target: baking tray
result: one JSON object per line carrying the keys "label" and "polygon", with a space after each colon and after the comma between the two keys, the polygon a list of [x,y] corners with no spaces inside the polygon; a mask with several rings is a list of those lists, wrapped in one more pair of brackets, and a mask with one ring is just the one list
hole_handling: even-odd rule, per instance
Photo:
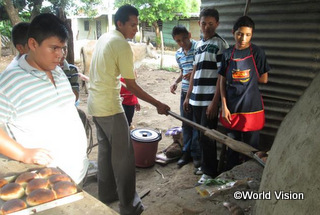
{"label": "baking tray", "polygon": [[[77,201],[83,198],[84,198],[83,190],[77,185],[77,193],[76,193],[72,195],[68,196],[58,199],[45,203],[34,206],[28,206],[27,204],[27,208],[24,209],[16,212],[10,213],[10,215],[26,215],[33,214],[53,208],[66,204]],[[22,174],[23,172],[19,173],[15,175],[6,177],[3,178],[10,182],[14,182],[14,181],[18,175]],[[0,209],[5,202],[4,200],[0,199]],[[25,201],[26,203],[26,193],[21,199]],[[43,168],[40,168],[40,169],[29,171],[30,172],[37,172]],[[64,171],[59,168],[58,168],[61,172],[62,174],[66,174]]]}

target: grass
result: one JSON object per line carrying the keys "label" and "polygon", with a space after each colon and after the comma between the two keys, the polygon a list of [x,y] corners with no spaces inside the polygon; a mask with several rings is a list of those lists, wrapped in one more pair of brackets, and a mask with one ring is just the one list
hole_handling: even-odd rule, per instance
{"label": "grass", "polygon": [[171,72],[175,72],[177,73],[180,71],[176,68],[172,67],[163,67],[159,69],[167,71]]}

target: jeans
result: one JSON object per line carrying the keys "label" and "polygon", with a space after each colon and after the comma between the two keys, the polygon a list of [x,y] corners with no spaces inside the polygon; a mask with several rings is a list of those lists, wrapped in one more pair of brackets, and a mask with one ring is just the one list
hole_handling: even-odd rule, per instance
{"label": "jeans", "polygon": [[[199,141],[202,154],[202,164],[201,168],[204,174],[214,177],[217,175],[217,166],[218,168],[217,154],[216,141],[211,139],[203,134],[203,133],[199,131]],[[207,118],[206,112],[207,106],[193,106],[193,110],[194,112],[195,122],[201,125],[210,129],[217,129],[218,119],[217,115],[213,120]]]}
{"label": "jeans", "polygon": [[[199,143],[198,138],[198,130],[187,124],[183,122],[182,124],[183,144],[183,153],[190,153],[190,155],[194,158],[201,158],[201,152]],[[180,115],[185,118],[189,120],[194,121],[193,111],[193,107],[189,104],[189,112],[185,112],[183,109],[183,103],[185,99],[186,95],[186,92],[181,91],[180,108]]]}
{"label": "jeans", "polygon": [[[254,131],[244,132],[233,130],[229,130],[228,128],[227,133],[227,135],[233,139],[240,141],[242,141],[250,145],[255,148],[258,148],[258,146],[260,138],[260,131]],[[239,156],[240,156],[240,153],[237,152],[232,150],[233,149],[228,148],[227,155],[227,161],[226,170],[230,170],[231,169],[235,166],[241,164]]]}

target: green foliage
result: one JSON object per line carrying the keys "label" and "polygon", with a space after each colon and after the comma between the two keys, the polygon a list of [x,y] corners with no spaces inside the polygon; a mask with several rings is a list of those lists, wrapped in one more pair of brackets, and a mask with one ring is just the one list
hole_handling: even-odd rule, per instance
{"label": "green foliage", "polygon": [[96,9],[94,8],[98,7],[99,4],[101,4],[102,0],[81,0],[81,3],[76,5],[75,9],[76,8],[73,12],[73,14],[84,14],[90,17],[93,17],[97,15],[98,13]]}
{"label": "green foliage", "polygon": [[187,5],[191,6],[189,8],[189,12],[190,12],[194,13],[199,12],[201,3],[201,0],[189,0],[190,2],[191,3]]}
{"label": "green foliage", "polygon": [[180,72],[177,68],[171,67],[164,67],[160,68],[160,69],[170,72],[176,72],[176,73]]}
{"label": "green foliage", "polygon": [[3,20],[1,21],[0,22],[0,31],[1,35],[6,36],[9,38],[11,38],[11,34],[12,28],[11,24],[9,20]]}
{"label": "green foliage", "polygon": [[192,8],[194,4],[190,4],[194,1],[197,2],[197,0],[155,0],[115,0],[115,7],[119,7],[125,4],[130,4],[136,7],[139,11],[139,18],[140,20],[148,22],[149,24],[159,20],[165,21],[169,21],[183,17],[187,17]]}
{"label": "green foliage", "polygon": [[[39,11],[42,13],[48,12],[55,13],[57,8],[63,8],[67,15],[77,15],[82,14],[93,17],[93,16],[97,15],[97,7],[101,4],[102,0],[80,0],[77,2],[73,0],[46,0],[44,1],[51,3],[47,6],[43,6],[43,0],[12,0],[15,8],[18,12],[20,18],[24,21],[29,21],[31,16],[32,11],[36,8],[39,8]],[[1,14],[1,18],[5,17],[8,19],[6,12],[3,7],[3,0],[0,0]]]}

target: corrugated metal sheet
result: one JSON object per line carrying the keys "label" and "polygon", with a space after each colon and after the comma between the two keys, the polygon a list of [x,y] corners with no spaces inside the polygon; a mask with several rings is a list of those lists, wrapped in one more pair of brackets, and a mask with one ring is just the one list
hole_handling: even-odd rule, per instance
{"label": "corrugated metal sheet", "polygon": [[[269,82],[265,85],[261,85],[260,89],[264,98],[266,114],[266,124],[261,133],[261,146],[268,148],[272,144],[277,131],[283,119],[303,93],[317,73],[320,71],[320,0],[283,0],[279,1],[273,0],[252,0],[250,5],[248,14],[255,21],[256,27],[253,37],[253,42],[264,49],[272,69],[269,74]],[[217,32],[227,40],[231,44],[235,44],[231,32],[233,24],[237,17],[242,16],[247,2],[244,0],[222,0],[216,1],[202,0],[202,7],[214,6],[220,12],[220,24]]]}
{"label": "corrugated metal sheet", "polygon": [[164,21],[162,30],[163,32],[163,37],[164,43],[166,47],[176,48],[177,47],[176,43],[173,39],[171,34],[172,32],[173,27],[179,24],[179,22],[178,20],[175,20],[171,21],[165,22]]}

